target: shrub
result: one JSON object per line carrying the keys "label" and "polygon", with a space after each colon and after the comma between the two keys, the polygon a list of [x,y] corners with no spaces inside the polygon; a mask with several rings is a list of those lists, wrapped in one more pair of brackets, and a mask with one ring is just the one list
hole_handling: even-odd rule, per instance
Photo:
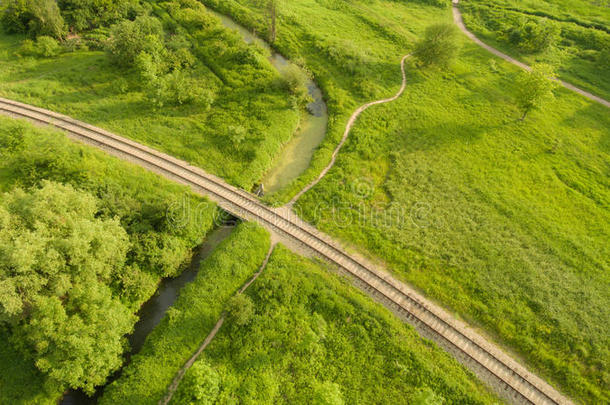
{"label": "shrub", "polygon": [[530,20],[522,23],[517,27],[512,28],[508,34],[509,41],[524,51],[532,53],[537,53],[548,49],[557,43],[561,31],[559,25],[546,19],[543,19],[538,21]]}
{"label": "shrub", "polygon": [[193,365],[186,373],[171,401],[170,404],[175,405],[189,404],[192,405],[210,405],[214,404],[218,396],[220,383],[220,377],[216,371],[201,358],[193,364]]}
{"label": "shrub", "polygon": [[282,71],[281,82],[282,86],[296,97],[299,103],[305,103],[310,101],[310,98],[308,94],[307,83],[307,75],[302,69],[292,63]]}
{"label": "shrub", "polygon": [[457,31],[453,25],[445,23],[438,23],[430,26],[426,29],[424,39],[417,43],[415,48],[414,55],[422,66],[427,66],[436,65],[441,67],[445,67],[449,65],[457,53],[458,48],[457,35]]}
{"label": "shrub", "polygon": [[36,41],[34,41],[28,39],[24,40],[18,53],[23,56],[46,57],[52,57],[56,56],[60,53],[62,49],[57,40],[53,38],[46,36],[39,36]]}
{"label": "shrub", "polygon": [[243,294],[238,294],[233,297],[227,302],[227,308],[228,320],[238,327],[246,325],[249,323],[254,315],[254,305],[251,299],[247,295]]}
{"label": "shrub", "polygon": [[142,16],[133,21],[123,21],[112,28],[111,35],[107,48],[113,62],[118,65],[127,67],[133,66],[139,54],[145,52],[151,55],[155,59],[160,59],[163,48],[162,37],[163,33],[163,29],[160,21],[154,17]]}

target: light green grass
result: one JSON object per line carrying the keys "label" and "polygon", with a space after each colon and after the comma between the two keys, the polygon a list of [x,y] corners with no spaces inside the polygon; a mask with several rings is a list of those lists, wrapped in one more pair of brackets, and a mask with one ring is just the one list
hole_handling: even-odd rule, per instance
{"label": "light green grass", "polygon": [[[463,37],[463,47],[454,66],[450,70],[422,72],[409,66],[406,93],[395,103],[371,108],[359,119],[334,168],[296,207],[306,218],[325,231],[386,262],[392,271],[517,353],[527,365],[574,398],[587,403],[606,402],[610,397],[609,354],[610,341],[604,325],[610,323],[609,262],[610,119],[607,109],[561,88],[556,91],[556,99],[521,123],[514,102],[514,79],[519,69],[496,58]],[[283,7],[277,46],[293,58],[301,57],[315,74],[329,101],[331,136],[315,158],[310,171],[283,194],[270,197],[282,201],[320,172],[354,108],[365,100],[389,96],[397,90],[400,81],[399,60],[429,23],[452,20],[450,11],[410,2],[324,2],[297,0]],[[249,0],[232,0],[217,5],[247,24],[263,28],[263,12]],[[339,54],[336,61],[314,44],[323,40],[334,43],[349,42],[365,56],[359,69],[352,73],[345,68],[351,57]],[[359,221],[359,212],[380,219],[401,209],[401,220],[384,224]],[[363,87],[372,88],[370,94],[360,93]],[[352,216],[351,224],[340,218]]]}
{"label": "light green grass", "polygon": [[[45,59],[21,58],[15,55],[22,37],[0,34],[0,96],[17,100],[66,114],[167,152],[190,162],[247,189],[260,179],[297,128],[300,112],[291,104],[289,94],[277,84],[279,76],[259,48],[255,63],[240,55],[249,53],[248,47],[237,34],[225,29],[216,20],[216,25],[199,35],[196,46],[204,48],[221,43],[225,53],[216,55],[209,61],[199,60],[196,67],[198,80],[203,87],[213,89],[217,97],[209,110],[198,104],[171,107],[155,108],[145,97],[139,77],[136,73],[113,66],[102,51],[79,51]],[[230,126],[245,128],[246,139],[237,147],[231,142],[227,131]]]}
{"label": "light green grass", "polygon": [[176,374],[201,344],[220,316],[226,302],[258,269],[267,254],[270,242],[268,233],[262,228],[250,223],[243,223],[203,261],[196,279],[184,287],[179,297],[160,323],[147,337],[141,350],[122,371],[120,378],[105,388],[100,404],[157,404],[165,395],[168,387]]}
{"label": "light green grass", "polygon": [[220,390],[216,403],[273,403],[296,404],[315,403],[320,394],[320,387],[332,385],[338,388],[345,404],[382,404],[413,403],[426,387],[446,403],[473,404],[499,403],[475,377],[435,345],[421,338],[413,328],[400,321],[381,305],[373,302],[346,282],[334,275],[323,265],[295,255],[282,246],[277,246],[264,272],[246,293],[252,298],[256,313],[247,326],[239,327],[229,319],[199,360],[210,364],[220,377]]}
{"label": "light green grass", "polygon": [[[540,62],[549,63],[556,67],[561,78],[571,83],[606,99],[610,99],[610,8],[608,2],[572,1],[518,0],[502,0],[486,1],[473,0],[460,3],[466,26],[485,42],[528,64]],[[559,42],[550,49],[540,53],[528,54],[502,38],[510,28],[517,26],[520,19],[533,20],[539,24],[546,20],[557,23],[561,30]]]}

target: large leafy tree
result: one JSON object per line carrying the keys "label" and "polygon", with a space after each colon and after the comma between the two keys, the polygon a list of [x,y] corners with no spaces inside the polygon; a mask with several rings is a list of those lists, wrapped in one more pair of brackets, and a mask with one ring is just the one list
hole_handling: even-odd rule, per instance
{"label": "large leafy tree", "polygon": [[435,65],[441,67],[447,67],[455,57],[459,48],[457,33],[456,29],[453,25],[446,23],[438,23],[428,27],[425,32],[424,38],[416,44],[414,54],[421,65],[426,66]]}
{"label": "large leafy tree", "polygon": [[111,286],[118,278],[123,268],[129,243],[127,235],[117,220],[104,220],[96,218],[97,206],[95,198],[88,194],[57,183],[43,182],[41,188],[28,192],[18,189],[3,195],[0,201],[0,322],[10,327],[13,332],[13,343],[33,358],[37,367],[62,384],[92,392],[94,387],[103,383],[108,374],[120,367],[125,342],[124,337],[132,328],[135,318],[116,296]]}
{"label": "large leafy tree", "polygon": [[65,24],[56,0],[6,0],[0,3],[0,22],[5,30],[9,32],[24,33],[28,33],[33,36],[46,35],[57,38],[63,37],[65,33]]}
{"label": "large leafy tree", "polygon": [[535,64],[530,71],[521,71],[517,79],[517,83],[516,102],[522,113],[521,121],[525,119],[529,112],[537,108],[541,108],[547,101],[553,98],[552,90],[557,86],[556,78],[553,67],[547,64]]}

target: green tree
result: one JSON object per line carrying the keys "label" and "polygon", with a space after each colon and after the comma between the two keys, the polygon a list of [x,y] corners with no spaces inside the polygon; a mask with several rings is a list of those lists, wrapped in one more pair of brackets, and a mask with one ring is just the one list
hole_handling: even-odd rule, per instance
{"label": "green tree", "polygon": [[516,96],[516,102],[522,113],[521,120],[525,120],[526,116],[534,109],[542,107],[544,103],[553,98],[552,90],[557,86],[553,67],[547,64],[535,64],[530,71],[523,71],[519,73],[516,82],[517,89]]}
{"label": "green tree", "polygon": [[108,374],[120,367],[125,342],[123,336],[130,331],[134,321],[133,315],[114,295],[110,285],[117,281],[123,268],[129,244],[127,235],[117,220],[101,220],[96,218],[96,201],[91,195],[57,183],[43,182],[42,187],[29,192],[18,189],[3,195],[0,201],[0,322],[10,327],[13,332],[13,343],[33,358],[36,366],[61,384],[91,392],[95,386],[104,383]]}
{"label": "green tree", "polygon": [[134,17],[143,13],[144,9],[138,0],[57,0],[68,25],[77,31],[110,25],[126,18],[133,19]]}
{"label": "green tree", "polygon": [[247,325],[251,320],[254,315],[254,305],[250,297],[244,294],[236,294],[227,302],[227,306],[226,310],[228,315],[228,319],[236,325],[241,326]]}
{"label": "green tree", "polygon": [[170,404],[175,405],[213,405],[218,396],[220,388],[220,378],[217,372],[202,359],[196,361],[190,369],[186,373],[171,401]]}
{"label": "green tree", "polygon": [[56,0],[5,0],[0,7],[0,22],[5,30],[10,33],[28,33],[33,36],[42,35],[47,35],[56,38],[62,38],[65,34],[65,24]]}
{"label": "green tree", "polygon": [[457,30],[452,24],[444,23],[440,23],[429,26],[425,32],[424,38],[416,44],[415,48],[414,55],[422,66],[429,66],[434,65],[442,67],[448,66],[457,54],[458,48],[458,43]]}
{"label": "green tree", "polygon": [[163,40],[163,30],[161,22],[156,18],[148,16],[141,16],[132,21],[125,20],[112,27],[111,36],[107,49],[110,54],[113,61],[118,65],[126,67],[133,66],[141,53],[145,52],[151,56],[153,63],[162,63],[164,47]]}
{"label": "green tree", "polygon": [[509,31],[508,36],[510,42],[516,45],[526,52],[534,53],[543,51],[550,48],[558,41],[561,31],[560,26],[556,23],[547,19],[522,21],[519,26]]}

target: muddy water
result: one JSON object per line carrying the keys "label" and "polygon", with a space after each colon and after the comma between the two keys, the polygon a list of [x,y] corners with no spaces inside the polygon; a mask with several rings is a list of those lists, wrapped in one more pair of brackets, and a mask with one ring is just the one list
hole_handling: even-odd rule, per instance
{"label": "muddy water", "polygon": [[[128,363],[130,357],[141,349],[148,335],[162,319],[168,308],[172,306],[179,295],[181,289],[188,283],[194,280],[199,270],[200,262],[208,256],[234,229],[234,225],[226,225],[220,227],[208,234],[203,244],[198,248],[189,265],[178,277],[163,280],[154,296],[142,306],[138,314],[139,320],[135,325],[133,334],[128,337],[131,349],[124,364]],[[80,391],[69,391],[60,402],[61,405],[89,405],[96,404],[103,391],[103,387],[99,387],[94,397],[88,397]],[[108,384],[120,376],[120,371],[109,378]]]}
{"label": "muddy water", "polygon": [[[271,192],[276,191],[287,185],[307,169],[315,150],[325,137],[328,119],[327,107],[323,99],[322,93],[313,80],[309,79],[306,84],[310,95],[313,101],[307,105],[307,111],[301,118],[299,128],[295,134],[285,146],[281,154],[277,159],[274,166],[266,174],[261,182],[264,186],[265,192]],[[211,11],[215,15],[219,17],[225,27],[235,30],[241,35],[245,42],[250,44],[254,43],[270,52],[269,62],[280,72],[292,63],[271,48],[268,43],[255,35],[246,28],[240,25],[227,16]]]}

